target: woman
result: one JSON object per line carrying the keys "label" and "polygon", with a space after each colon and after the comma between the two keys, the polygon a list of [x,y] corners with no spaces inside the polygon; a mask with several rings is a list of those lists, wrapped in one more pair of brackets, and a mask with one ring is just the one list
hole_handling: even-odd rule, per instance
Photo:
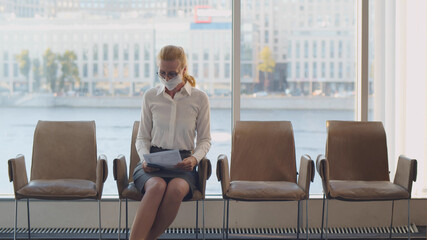
{"label": "woman", "polygon": [[[211,146],[210,127],[210,111],[208,98],[206,94],[195,87],[195,79],[188,74],[187,61],[183,48],[169,45],[162,48],[158,56],[158,75],[162,85],[151,89],[144,94],[142,107],[141,120],[136,141],[136,148],[141,161],[135,169],[133,177],[136,187],[144,194],[137,211],[130,236],[130,240],[155,239],[161,235],[174,220],[183,199],[191,198],[196,185],[197,173],[195,168],[199,162],[207,153]],[[172,149],[176,149],[180,150],[182,161],[175,166],[179,171],[160,170],[156,168],[149,168],[142,155]],[[196,147],[194,144],[197,132]]]}

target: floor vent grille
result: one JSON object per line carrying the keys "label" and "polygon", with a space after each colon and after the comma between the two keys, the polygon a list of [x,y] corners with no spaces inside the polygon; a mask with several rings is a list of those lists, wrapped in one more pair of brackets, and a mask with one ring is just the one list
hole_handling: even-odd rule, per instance
{"label": "floor vent grille", "polygon": [[[31,235],[32,239],[98,239],[98,228],[31,228]],[[328,229],[328,238],[333,239],[387,239],[390,231],[389,227],[337,227]],[[296,234],[296,228],[230,228],[229,239],[263,239],[283,237],[287,239],[295,238]],[[165,232],[159,239],[195,239],[195,234],[196,230],[193,228],[168,228]],[[425,239],[426,235],[425,231],[425,227],[420,227],[413,224],[410,227],[411,239]],[[205,228],[205,239],[221,239],[222,235],[222,228]],[[397,226],[392,228],[393,239],[403,239],[407,236],[408,230],[407,226]],[[103,239],[118,239],[118,228],[103,228],[101,232]],[[13,228],[0,228],[0,239],[13,239]],[[321,230],[320,228],[309,228],[308,232],[311,239],[319,239]],[[18,239],[27,239],[27,228],[17,228]],[[306,229],[301,229],[300,234],[300,239],[305,239]],[[121,228],[121,239],[125,239],[125,230]],[[202,232],[199,228],[199,239],[202,239]]]}

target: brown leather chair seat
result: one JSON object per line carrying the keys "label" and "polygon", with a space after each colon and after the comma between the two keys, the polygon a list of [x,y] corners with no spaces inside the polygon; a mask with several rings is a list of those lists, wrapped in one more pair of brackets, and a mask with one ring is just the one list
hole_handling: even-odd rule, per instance
{"label": "brown leather chair seat", "polygon": [[135,186],[134,182],[131,182],[127,187],[123,189],[122,193],[122,197],[125,199],[130,199],[135,201],[139,201],[142,199],[143,195]]}
{"label": "brown leather chair seat", "polygon": [[238,200],[255,201],[296,201],[306,198],[306,194],[296,183],[281,181],[234,181],[230,183],[230,188],[226,194],[229,198]]}
{"label": "brown leather chair seat", "polygon": [[376,201],[389,200],[408,199],[410,195],[404,188],[398,185],[392,183],[388,181],[357,181],[329,180],[330,188],[330,193],[331,197],[343,200],[356,201],[369,201],[367,200]]}
{"label": "brown leather chair seat", "polygon": [[45,199],[74,199],[91,198],[95,199],[97,195],[96,186],[94,182],[88,180],[74,179],[59,179],[57,180],[34,180],[24,187],[17,191],[17,194],[32,198]]}

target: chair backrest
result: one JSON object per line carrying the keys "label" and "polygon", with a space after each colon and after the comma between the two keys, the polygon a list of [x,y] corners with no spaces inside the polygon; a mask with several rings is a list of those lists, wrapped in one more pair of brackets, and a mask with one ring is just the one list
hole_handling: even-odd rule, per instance
{"label": "chair backrest", "polygon": [[329,178],[332,180],[352,180],[375,181],[389,181],[389,175],[386,136],[384,128],[381,122],[366,122],[344,121],[327,121],[327,133],[326,154],[329,164]]}
{"label": "chair backrest", "polygon": [[233,131],[232,146],[230,175],[231,181],[239,180],[254,181],[281,181],[296,182],[295,145],[292,124],[288,121],[271,121],[267,122],[247,121],[238,121],[235,126]]}
{"label": "chair backrest", "polygon": [[44,179],[81,179],[95,181],[96,177],[97,152],[96,137],[96,129],[94,121],[38,121],[34,135],[33,150],[31,172],[31,180]]}
{"label": "chair backrest", "polygon": [[133,129],[132,133],[131,144],[130,163],[129,168],[129,182],[133,182],[133,173],[136,166],[140,161],[139,155],[138,155],[135,144],[136,142],[136,138],[138,133],[139,125],[140,122],[139,121],[135,121],[133,125]]}

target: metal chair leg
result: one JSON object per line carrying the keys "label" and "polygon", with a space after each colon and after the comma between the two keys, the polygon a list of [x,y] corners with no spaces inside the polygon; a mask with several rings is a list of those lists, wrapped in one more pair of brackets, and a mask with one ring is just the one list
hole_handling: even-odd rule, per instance
{"label": "metal chair leg", "polygon": [[129,234],[128,221],[128,200],[126,197],[126,240],[130,239],[129,238]]}
{"label": "metal chair leg", "polygon": [[203,240],[205,240],[205,211],[204,213],[205,207],[205,201],[203,198],[202,203],[202,216],[203,220],[202,218],[203,230]]}
{"label": "metal chair leg", "polygon": [[15,216],[14,231],[14,240],[16,240],[17,235],[16,231],[17,225],[17,213],[18,203],[16,198],[15,201]]}
{"label": "metal chair leg", "polygon": [[198,234],[199,230],[198,225],[198,199],[196,202],[196,239],[198,240]]}
{"label": "metal chair leg", "polygon": [[223,220],[222,235],[222,240],[226,239],[225,238],[225,219],[226,211],[225,213],[226,205],[226,201],[224,198],[223,203]]}
{"label": "metal chair leg", "polygon": [[410,220],[410,199],[408,199],[408,240],[410,240],[411,236]]}
{"label": "metal chair leg", "polygon": [[297,239],[299,240],[300,226],[300,201],[298,201],[297,214]]}
{"label": "metal chair leg", "polygon": [[28,226],[28,239],[31,240],[31,232],[30,221],[30,217],[29,202],[29,198],[27,198],[27,210]]}
{"label": "metal chair leg", "polygon": [[99,199],[98,202],[98,213],[99,229],[99,240],[103,239],[102,238],[101,235],[102,228],[101,230],[101,203]]}
{"label": "metal chair leg", "polygon": [[121,205],[122,202],[120,198],[119,199],[119,209],[118,224],[118,240],[122,239],[121,238],[121,207],[122,203]]}
{"label": "metal chair leg", "polygon": [[328,225],[328,214],[329,206],[328,208],[329,202],[329,201],[330,200],[326,199],[326,220],[325,235],[325,239],[328,240],[328,232],[329,234]]}
{"label": "metal chair leg", "polygon": [[229,232],[229,199],[227,199],[227,215],[226,230],[226,239],[228,240]]}
{"label": "metal chair leg", "polygon": [[309,234],[308,219],[308,199],[305,200],[306,204],[306,239],[308,240],[309,238]]}
{"label": "metal chair leg", "polygon": [[320,239],[323,239],[324,225],[324,218],[325,202],[325,194],[323,194],[322,209],[322,215],[321,228],[321,232]]}
{"label": "metal chair leg", "polygon": [[389,232],[389,240],[393,239],[392,238],[392,227],[393,223],[394,211],[394,200],[392,200],[391,214],[391,218]]}

